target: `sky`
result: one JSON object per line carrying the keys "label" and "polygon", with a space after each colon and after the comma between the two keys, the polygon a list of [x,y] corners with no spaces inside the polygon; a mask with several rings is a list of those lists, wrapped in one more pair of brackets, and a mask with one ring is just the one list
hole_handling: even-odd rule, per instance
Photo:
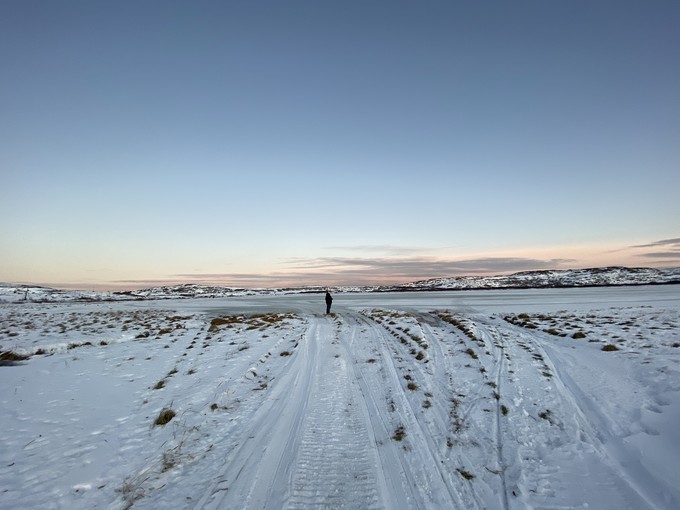
{"label": "sky", "polygon": [[495,1],[101,1],[1,0],[0,17],[0,281],[85,289],[131,289],[178,282],[257,287],[393,283],[436,277],[617,265],[655,267],[680,267],[680,3],[676,1],[577,0]]}

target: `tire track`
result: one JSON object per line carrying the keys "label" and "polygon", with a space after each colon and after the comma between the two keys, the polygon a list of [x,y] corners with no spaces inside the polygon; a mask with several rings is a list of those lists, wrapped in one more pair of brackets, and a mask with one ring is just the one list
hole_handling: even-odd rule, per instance
{"label": "tire track", "polygon": [[502,380],[505,367],[505,341],[500,331],[494,328],[492,331],[484,330],[481,331],[488,334],[500,344],[498,347],[494,342],[494,350],[497,360],[495,368],[494,380],[496,387],[496,396],[497,394],[495,413],[495,443],[497,459],[500,472],[499,474],[501,483],[502,495],[502,504],[504,510],[509,509],[509,501],[506,477],[506,464],[503,453],[502,415],[501,398],[503,394]]}
{"label": "tire track", "polygon": [[339,342],[333,341],[338,347],[328,348],[328,339],[334,337],[329,325],[323,325],[321,337],[325,345],[318,362],[322,369],[317,371],[312,387],[309,406],[301,431],[302,438],[291,479],[291,496],[284,508],[297,509],[326,507],[335,508],[342,507],[372,509],[382,508],[377,473],[377,458],[373,455],[374,447],[370,439],[362,403],[358,401],[352,369],[348,365],[347,356]]}
{"label": "tire track", "polygon": [[286,493],[288,482],[285,461],[291,459],[291,452],[296,449],[297,433],[306,411],[311,384],[315,373],[318,344],[318,325],[312,322],[294,357],[293,362],[287,365],[285,371],[271,387],[270,393],[253,415],[236,448],[226,456],[223,469],[195,507],[197,509],[240,508],[279,508],[282,495]]}
{"label": "tire track", "polygon": [[[415,487],[415,482],[410,471],[404,461],[403,457],[389,441],[394,428],[390,418],[385,408],[388,404],[375,397],[374,390],[356,367],[356,364],[351,364],[355,379],[358,383],[358,390],[361,394],[361,400],[364,405],[366,423],[370,424],[370,431],[380,464],[378,468],[378,476],[382,487],[384,508],[401,508],[405,504],[410,505],[414,498],[410,491],[406,491],[405,487]],[[381,334],[382,328],[373,321],[360,314],[355,313],[350,316],[350,321],[355,323],[350,334],[349,340],[345,340],[343,344],[347,352],[352,352],[357,335],[356,329],[364,326],[368,327],[372,334],[361,340],[367,341],[378,340]],[[385,383],[384,387],[388,381],[380,381]]]}
{"label": "tire track", "polygon": [[600,461],[612,470],[612,475],[616,477],[652,509],[666,508],[667,503],[663,496],[665,490],[664,486],[652,477],[641,460],[630,455],[624,440],[611,431],[606,418],[587,394],[570,376],[567,371],[551,360],[555,355],[554,350],[534,335],[522,334],[523,339],[532,345],[534,349],[542,355],[545,363],[555,375],[554,382],[558,394],[569,408],[578,426],[577,434],[598,452]]}
{"label": "tire track", "polygon": [[[392,341],[378,324],[373,323],[379,343],[380,351],[387,374],[386,384],[395,389],[394,398],[398,400],[398,408],[403,419],[408,436],[412,438],[410,442],[416,446],[408,448],[408,458],[412,460],[408,465],[408,475],[413,481],[410,486],[419,486],[423,489],[420,494],[415,494],[420,500],[420,506],[428,507],[436,505],[452,508],[471,508],[478,507],[479,503],[475,495],[468,490],[460,490],[461,486],[453,488],[449,482],[449,473],[443,470],[443,461],[436,452],[436,447],[430,434],[425,432],[417,418],[417,414],[402,386],[401,380],[394,362],[391,345]],[[461,492],[466,493],[467,499],[463,498]],[[428,499],[422,499],[424,494],[428,494]]]}

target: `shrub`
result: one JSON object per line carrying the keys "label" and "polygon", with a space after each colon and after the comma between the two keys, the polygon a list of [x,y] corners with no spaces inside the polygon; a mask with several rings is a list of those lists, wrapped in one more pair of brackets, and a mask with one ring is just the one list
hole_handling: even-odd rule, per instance
{"label": "shrub", "polygon": [[175,416],[175,412],[171,409],[166,408],[161,411],[156,419],[154,423],[159,426],[165,425],[171,421]]}
{"label": "shrub", "polygon": [[470,348],[467,348],[465,351],[468,355],[474,359],[478,359],[478,357],[476,353]]}
{"label": "shrub", "polygon": [[582,339],[586,337],[585,333],[584,333],[580,331],[579,332],[575,332],[572,336],[573,339]]}
{"label": "shrub", "polygon": [[619,349],[618,347],[612,344],[608,344],[602,347],[603,352],[604,351],[618,351]]}
{"label": "shrub", "polygon": [[11,351],[4,351],[0,353],[0,361],[5,362],[12,362],[28,360],[29,356],[21,354],[16,353]]}

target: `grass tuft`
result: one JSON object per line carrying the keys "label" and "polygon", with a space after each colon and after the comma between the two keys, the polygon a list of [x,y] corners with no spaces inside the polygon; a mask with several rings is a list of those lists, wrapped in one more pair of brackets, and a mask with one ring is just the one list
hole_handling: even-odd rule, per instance
{"label": "grass tuft", "polygon": [[403,426],[399,426],[395,431],[394,435],[392,437],[393,440],[398,441],[402,441],[406,435],[406,434],[405,430]]}
{"label": "grass tuft", "polygon": [[155,421],[154,424],[158,426],[163,426],[170,422],[175,416],[175,412],[171,409],[166,408],[161,411]]}
{"label": "grass tuft", "polygon": [[474,359],[478,359],[478,355],[470,348],[467,348],[465,351],[470,357]]}
{"label": "grass tuft", "polygon": [[618,351],[619,349],[618,347],[612,344],[608,344],[602,347],[603,352],[604,351]]}
{"label": "grass tuft", "polygon": [[27,360],[30,356],[17,353],[10,351],[4,351],[0,353],[0,362],[14,362]]}

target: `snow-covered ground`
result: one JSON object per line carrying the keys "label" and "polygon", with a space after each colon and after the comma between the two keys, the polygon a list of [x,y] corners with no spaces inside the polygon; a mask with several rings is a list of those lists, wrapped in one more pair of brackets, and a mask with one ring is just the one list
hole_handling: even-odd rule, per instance
{"label": "snow-covered ground", "polygon": [[224,299],[93,303],[0,304],[0,383],[0,509],[179,508],[212,509],[255,508],[516,508],[677,509],[680,501],[680,285],[662,287],[380,294],[335,294],[334,315],[324,316],[322,295],[267,296]]}

